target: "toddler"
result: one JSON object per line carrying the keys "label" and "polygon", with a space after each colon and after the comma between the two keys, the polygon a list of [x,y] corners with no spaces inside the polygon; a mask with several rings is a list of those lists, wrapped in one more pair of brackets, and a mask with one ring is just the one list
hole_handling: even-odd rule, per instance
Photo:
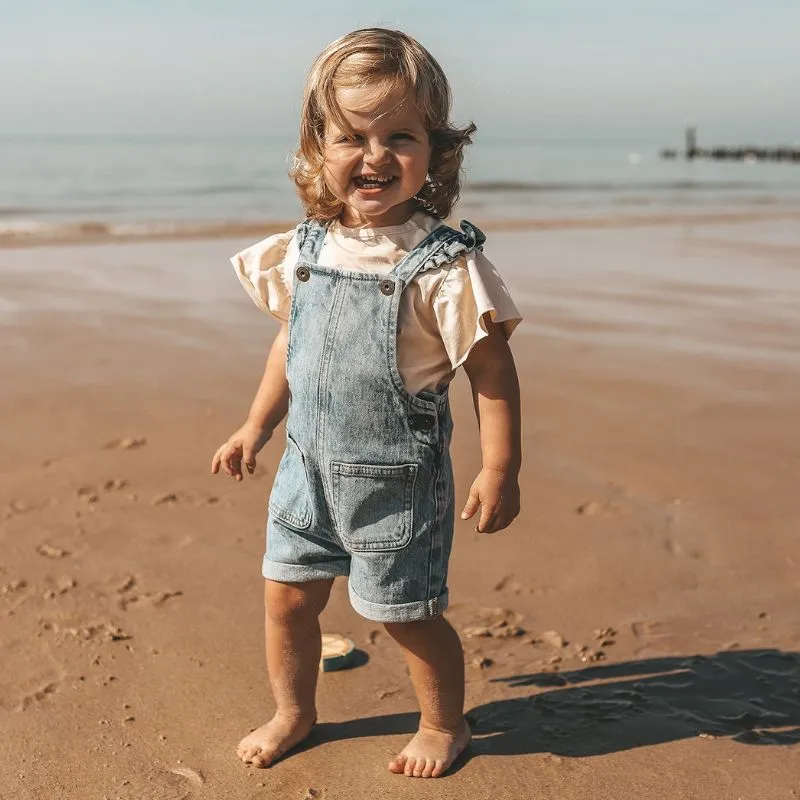
{"label": "toddler", "polygon": [[306,737],[316,722],[315,696],[321,645],[319,619],[336,576],[348,576],[350,603],[365,618],[383,623],[404,654],[421,711],[419,731],[388,767],[394,773],[426,778],[441,776],[468,745],[471,733],[464,717],[464,661],[459,637],[442,615],[448,603],[447,571],[454,526],[454,491],[449,449],[452,426],[446,387],[461,364],[470,379],[479,424],[482,464],[460,517],[467,520],[480,511],[477,530],[489,534],[507,527],[519,512],[520,420],[518,379],[507,339],[520,318],[500,277],[482,252],[484,234],[466,221],[457,232],[443,223],[458,196],[463,151],[476,127],[450,124],[450,88],[441,67],[417,41],[397,31],[367,29],[353,32],[331,44],[314,62],[305,88],[298,155],[292,173],[308,217],[293,231],[269,237],[232,258],[236,273],[256,304],[282,321],[246,422],[214,455],[211,469],[242,479],[242,465],[252,473],[258,453],[287,414],[285,450],[271,489],[264,561],[267,665],[276,706],[274,718],[241,740],[237,753],[244,762],[266,768]]}

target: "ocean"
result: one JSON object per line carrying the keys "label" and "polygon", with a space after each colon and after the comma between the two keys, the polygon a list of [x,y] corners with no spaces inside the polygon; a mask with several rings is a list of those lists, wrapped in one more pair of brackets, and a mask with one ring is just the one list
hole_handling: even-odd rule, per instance
{"label": "ocean", "polygon": [[[224,230],[226,225],[284,222],[291,224],[303,215],[288,175],[294,143],[288,138],[189,138],[0,137],[0,240],[41,240],[103,236],[134,238],[183,231]],[[670,143],[639,140],[522,140],[479,137],[468,151],[464,189],[457,213],[476,221],[512,219],[571,220],[600,215],[772,211],[800,209],[800,166],[791,164],[692,162],[660,159],[659,148]]]}

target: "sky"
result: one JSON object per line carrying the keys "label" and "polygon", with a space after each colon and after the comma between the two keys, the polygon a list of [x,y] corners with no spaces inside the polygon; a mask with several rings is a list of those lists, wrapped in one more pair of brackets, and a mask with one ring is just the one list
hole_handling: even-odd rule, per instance
{"label": "sky", "polygon": [[800,143],[800,46],[800,0],[658,0],[486,0],[482,2],[438,0],[303,2],[273,0],[0,0],[0,136],[285,136],[295,130],[305,72],[316,54],[329,42],[353,28],[378,25],[399,28],[418,38],[438,59],[452,81],[456,121],[476,120],[483,135],[499,138],[660,136],[680,145],[685,124],[698,124],[702,139],[721,142]]}

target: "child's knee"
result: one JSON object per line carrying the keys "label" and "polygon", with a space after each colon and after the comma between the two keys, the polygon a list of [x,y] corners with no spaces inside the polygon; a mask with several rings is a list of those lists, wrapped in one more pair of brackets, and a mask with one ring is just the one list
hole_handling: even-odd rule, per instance
{"label": "child's knee", "polygon": [[416,621],[400,622],[385,622],[384,627],[388,634],[396,641],[402,644],[402,642],[409,639],[423,637],[441,626],[443,618],[439,617],[433,619]]}
{"label": "child's knee", "polygon": [[265,609],[268,619],[274,623],[285,624],[295,624],[314,619],[318,617],[327,603],[331,587],[329,581],[314,581],[307,583],[281,583],[276,581],[266,580],[265,585]]}

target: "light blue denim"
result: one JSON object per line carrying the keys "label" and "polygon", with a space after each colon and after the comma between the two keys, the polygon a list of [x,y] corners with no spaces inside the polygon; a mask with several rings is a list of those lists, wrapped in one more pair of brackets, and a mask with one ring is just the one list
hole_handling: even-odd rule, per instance
{"label": "light blue denim", "polygon": [[452,427],[447,392],[408,394],[398,372],[396,359],[399,301],[404,288],[420,273],[450,262],[462,253],[480,247],[485,239],[478,229],[462,221],[462,233],[445,226],[436,228],[388,274],[360,273],[321,266],[317,262],[327,228],[316,221],[305,221],[296,229],[300,254],[293,281],[293,300],[289,326],[287,374],[291,397],[287,423],[287,445],[275,477],[270,499],[266,549],[262,571],[266,578],[282,582],[300,582],[349,575],[349,595],[354,609],[368,619],[381,622],[403,622],[434,618],[443,612],[448,603],[447,572],[454,526],[454,489],[449,449]]}

